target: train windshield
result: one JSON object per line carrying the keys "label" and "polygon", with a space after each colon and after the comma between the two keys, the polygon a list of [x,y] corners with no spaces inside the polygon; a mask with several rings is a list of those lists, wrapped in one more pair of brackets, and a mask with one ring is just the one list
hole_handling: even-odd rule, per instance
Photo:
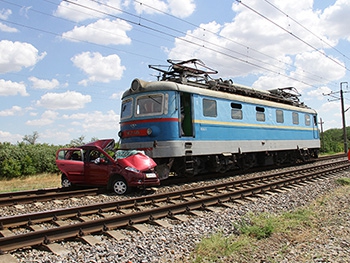
{"label": "train windshield", "polygon": [[136,101],[136,115],[158,115],[163,114],[163,103],[164,95],[162,94],[149,94],[151,95],[146,95],[138,97]]}
{"label": "train windshield", "polygon": [[132,107],[133,101],[130,97],[130,99],[127,99],[122,102],[121,113],[121,119],[130,118],[132,115]]}

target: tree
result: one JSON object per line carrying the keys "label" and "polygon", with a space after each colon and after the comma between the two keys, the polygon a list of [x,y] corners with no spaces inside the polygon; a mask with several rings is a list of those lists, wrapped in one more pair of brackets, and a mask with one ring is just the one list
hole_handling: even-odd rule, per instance
{"label": "tree", "polygon": [[86,144],[84,143],[85,137],[84,135],[83,135],[82,134],[79,138],[71,140],[70,143],[72,146],[78,146]]}
{"label": "tree", "polygon": [[36,131],[34,131],[32,135],[26,135],[23,137],[23,141],[25,142],[29,142],[27,143],[34,145],[39,137],[39,133]]}

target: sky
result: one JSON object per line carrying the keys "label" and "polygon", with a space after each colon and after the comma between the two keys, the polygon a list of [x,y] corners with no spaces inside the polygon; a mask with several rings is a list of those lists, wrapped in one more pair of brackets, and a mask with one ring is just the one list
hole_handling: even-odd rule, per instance
{"label": "sky", "polygon": [[[166,59],[181,60],[196,58],[219,72],[213,78],[230,79],[236,83],[264,90],[287,87],[295,87],[301,95],[299,99],[317,111],[323,130],[342,127],[340,89],[344,92],[345,110],[350,106],[350,92],[347,82],[350,86],[350,0],[307,0],[303,1],[287,0],[226,0],[216,1],[182,0],[0,0],[0,141],[15,144],[22,141],[24,136],[38,133],[37,143],[64,145],[77,138],[84,137],[86,142],[94,138],[118,138],[121,96],[135,78],[151,81],[156,80],[157,73],[147,65],[168,65]],[[350,111],[346,111],[346,124],[350,127]]]}

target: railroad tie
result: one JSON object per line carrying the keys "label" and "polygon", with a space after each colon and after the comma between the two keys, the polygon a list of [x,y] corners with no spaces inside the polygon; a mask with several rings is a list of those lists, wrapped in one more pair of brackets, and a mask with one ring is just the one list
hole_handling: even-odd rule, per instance
{"label": "railroad tie", "polygon": [[62,256],[67,256],[70,252],[70,251],[66,249],[62,246],[56,243],[53,243],[49,244],[42,244],[42,246],[51,252],[57,255]]}

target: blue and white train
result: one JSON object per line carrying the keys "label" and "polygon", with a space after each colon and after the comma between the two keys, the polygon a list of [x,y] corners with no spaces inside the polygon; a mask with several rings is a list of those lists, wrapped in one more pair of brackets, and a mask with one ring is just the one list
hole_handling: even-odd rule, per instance
{"label": "blue and white train", "polygon": [[133,80],[130,89],[124,92],[122,99],[120,130],[120,148],[143,150],[158,163],[157,169],[162,179],[167,178],[169,173],[188,176],[209,172],[224,172],[234,169],[243,169],[270,164],[294,163],[318,157],[320,142],[316,111],[301,103],[292,88],[276,89],[268,91],[260,91],[247,87],[235,84],[230,80],[212,79],[208,75],[216,72],[206,67],[201,61],[193,59],[181,62],[168,61],[171,65],[167,71],[150,65],[162,73],[162,79],[154,82],[147,82],[137,79]]}

